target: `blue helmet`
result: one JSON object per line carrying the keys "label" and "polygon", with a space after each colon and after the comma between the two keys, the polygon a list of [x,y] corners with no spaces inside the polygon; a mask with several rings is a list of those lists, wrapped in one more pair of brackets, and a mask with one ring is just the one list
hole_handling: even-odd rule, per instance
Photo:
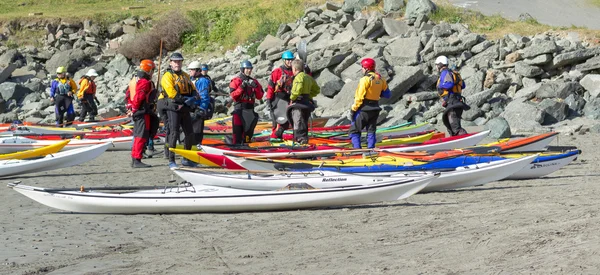
{"label": "blue helmet", "polygon": [[252,69],[253,67],[252,63],[250,61],[246,60],[245,60],[243,61],[242,61],[240,65],[240,69],[244,69],[248,68]]}
{"label": "blue helmet", "polygon": [[284,53],[283,51],[282,58],[284,60],[293,60],[295,58],[293,53],[290,51],[285,51]]}
{"label": "blue helmet", "polygon": [[208,71],[209,69],[208,65],[206,64],[202,64],[201,66],[201,70],[204,71]]}

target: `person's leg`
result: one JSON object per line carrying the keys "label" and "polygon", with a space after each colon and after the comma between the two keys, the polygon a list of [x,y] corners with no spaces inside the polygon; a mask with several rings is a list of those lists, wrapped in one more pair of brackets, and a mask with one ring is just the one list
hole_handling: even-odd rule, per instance
{"label": "person's leg", "polygon": [[244,128],[246,128],[245,125],[246,123],[250,123],[250,125],[248,128],[248,130],[243,133],[243,142],[246,143],[250,143],[252,139],[254,132],[256,126],[258,122],[258,114],[254,113],[255,115],[253,120],[251,121],[243,121]]}
{"label": "person's leg", "polygon": [[243,125],[243,120],[241,116],[241,110],[237,110],[232,113],[232,130],[233,134],[232,136],[233,140],[233,144],[242,144],[243,142],[243,136],[244,132]]}
{"label": "person's leg", "polygon": [[462,128],[461,123],[461,118],[463,110],[458,108],[456,108],[451,110],[448,114],[448,121],[454,135],[462,135],[467,133],[465,129]]}
{"label": "person's leg", "polygon": [[85,96],[84,99],[82,101],[81,108],[81,112],[79,117],[79,121],[82,122],[84,122],[86,117],[88,113],[89,104],[85,102]]}
{"label": "person's leg", "polygon": [[55,98],[55,109],[56,125],[59,127],[63,127],[64,119],[64,115],[66,111],[65,98],[64,96],[58,95]]}
{"label": "person's leg", "polygon": [[[168,110],[167,115],[169,123],[168,138],[167,140],[169,148],[176,148],[179,134],[180,122],[180,116],[178,112],[174,111]],[[169,155],[169,162],[175,162],[175,154],[169,150],[167,150]]]}
{"label": "person's leg", "polygon": [[361,143],[361,132],[365,124],[366,120],[362,118],[366,115],[363,112],[359,111],[355,117],[354,121],[351,122],[351,126],[349,132],[349,133],[353,147],[353,148],[358,149],[362,148]]}
{"label": "person's leg", "polygon": [[442,116],[442,121],[446,128],[450,136],[454,136],[455,135],[453,131],[453,129],[450,123],[449,117],[452,115],[453,112],[454,111],[446,109],[448,110],[445,110]]}
{"label": "person's leg", "polygon": [[305,119],[304,110],[296,108],[294,108],[291,112],[293,123],[293,131],[294,141],[301,144],[305,144],[308,143],[307,121],[306,123]]}
{"label": "person's leg", "polygon": [[367,112],[367,121],[366,125],[367,135],[367,148],[374,148],[376,143],[376,130],[377,122],[379,115],[379,111],[371,111]]}
{"label": "person's leg", "polygon": [[150,130],[150,116],[148,115],[134,117],[134,140],[132,148],[132,168],[141,168],[150,167],[150,166],[141,162],[143,155],[144,147],[148,139],[148,135]]}
{"label": "person's leg", "polygon": [[66,99],[65,99],[67,107],[66,108],[66,120],[65,125],[66,127],[70,127],[72,124],[75,118],[75,113],[73,103],[73,99],[71,98],[66,97]]}
{"label": "person's leg", "polygon": [[195,143],[195,139],[190,112],[184,112],[180,113],[181,126],[184,134],[184,147],[186,150],[190,150]]}
{"label": "person's leg", "polygon": [[204,123],[204,119],[203,119],[199,117],[194,117],[196,118],[192,119],[192,126],[194,134],[195,143],[198,145],[201,145],[203,139]]}
{"label": "person's leg", "polygon": [[98,112],[98,107],[94,99],[94,95],[90,95],[90,100],[89,98],[88,102],[90,109],[89,108],[90,116],[90,121],[94,121],[96,120],[95,116],[97,116]]}

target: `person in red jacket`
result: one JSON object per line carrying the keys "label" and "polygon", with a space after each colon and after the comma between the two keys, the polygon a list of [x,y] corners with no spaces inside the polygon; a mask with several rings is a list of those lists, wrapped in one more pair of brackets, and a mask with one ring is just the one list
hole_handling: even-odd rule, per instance
{"label": "person in red jacket", "polygon": [[140,66],[135,84],[135,89],[133,89],[134,83],[130,83],[130,87],[128,95],[128,107],[131,107],[127,114],[131,116],[134,122],[134,132],[133,130],[134,140],[131,154],[132,156],[132,168],[145,168],[151,166],[141,162],[143,155],[144,148],[149,138],[153,138],[156,134],[159,124],[158,117],[156,113],[156,109],[157,91],[154,84],[151,80],[155,65],[153,61],[149,60],[142,60]]}
{"label": "person in red jacket", "polygon": [[246,60],[241,63],[240,69],[240,73],[231,80],[230,85],[230,93],[234,106],[234,111],[232,112],[233,136],[233,144],[241,144],[250,142],[252,138],[258,119],[258,114],[254,111],[255,99],[262,100],[264,92],[262,87],[258,81],[250,76],[253,68],[252,63]]}
{"label": "person in red jacket", "polygon": [[290,128],[290,124],[286,117],[287,111],[287,106],[290,102],[290,96],[292,85],[294,75],[292,71],[292,62],[294,59],[294,54],[290,51],[285,51],[282,55],[283,65],[274,69],[271,74],[268,84],[266,97],[267,99],[267,107],[269,108],[272,120],[272,128],[271,139],[282,139],[284,131]]}

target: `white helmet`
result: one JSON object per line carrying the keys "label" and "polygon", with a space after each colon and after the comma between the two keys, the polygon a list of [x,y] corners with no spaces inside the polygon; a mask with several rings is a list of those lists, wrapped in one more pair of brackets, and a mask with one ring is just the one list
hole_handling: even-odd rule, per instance
{"label": "white helmet", "polygon": [[86,76],[92,77],[93,76],[98,76],[98,74],[96,70],[94,69],[90,69],[86,74]]}
{"label": "white helmet", "polygon": [[202,66],[200,62],[196,61],[191,62],[188,66],[188,69],[194,69],[198,70],[201,69]]}
{"label": "white helmet", "polygon": [[447,67],[448,63],[448,58],[445,56],[440,56],[436,58],[435,62],[436,66],[438,64],[446,65]]}

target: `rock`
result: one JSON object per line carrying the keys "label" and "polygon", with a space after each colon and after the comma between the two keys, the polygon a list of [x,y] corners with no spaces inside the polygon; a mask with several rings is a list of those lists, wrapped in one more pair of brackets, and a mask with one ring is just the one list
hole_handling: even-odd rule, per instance
{"label": "rock", "polygon": [[32,92],[31,90],[24,86],[23,85],[11,82],[7,82],[0,84],[0,93],[2,97],[5,101],[8,101],[12,99],[19,101],[28,94]]}
{"label": "rock", "polygon": [[15,49],[9,49],[1,55],[0,56],[0,67],[7,67],[14,62],[20,57],[20,53]]}
{"label": "rock", "polygon": [[353,80],[359,79],[362,75],[362,69],[360,65],[355,63],[354,63],[343,71],[340,75],[341,79],[346,83]]}
{"label": "rock", "polygon": [[404,22],[388,18],[383,18],[382,21],[383,26],[386,32],[390,37],[394,37],[401,36],[407,33],[410,29],[410,27],[405,23]]}
{"label": "rock", "polygon": [[0,83],[2,83],[11,76],[11,75],[15,70],[17,67],[16,65],[11,63],[7,67],[1,68],[0,69]]}
{"label": "rock", "polygon": [[126,34],[135,34],[137,32],[137,28],[134,26],[127,25],[123,25],[122,28],[123,33]]}
{"label": "rock", "polygon": [[268,49],[277,48],[282,48],[284,44],[284,42],[280,39],[271,35],[267,35],[264,40],[260,43],[256,51],[260,54]]}
{"label": "rock", "polygon": [[330,98],[332,98],[344,87],[344,82],[337,76],[329,71],[329,69],[324,69],[319,75],[316,79],[317,83],[321,89],[321,94]]}
{"label": "rock", "polygon": [[569,116],[578,116],[582,114],[582,111],[586,103],[586,102],[581,96],[574,94],[570,94],[564,101],[569,107]]}
{"label": "rock", "polygon": [[515,63],[515,73],[527,77],[534,77],[540,75],[544,72],[541,68],[535,66],[529,65],[522,61],[520,62]]}
{"label": "rock", "polygon": [[124,34],[122,25],[118,23],[114,23],[109,26],[107,32],[108,30],[108,37],[109,39],[113,39],[118,37]]}
{"label": "rock", "polygon": [[505,57],[505,61],[507,64],[511,64],[521,59],[521,54],[518,52],[513,52],[509,54]]}
{"label": "rock", "polygon": [[421,68],[416,66],[412,67],[407,66],[405,67],[398,66],[394,68],[395,76],[388,84],[388,86],[393,95],[389,99],[383,98],[380,99],[380,104],[393,104],[399,100],[408,90],[420,82],[425,76]]}
{"label": "rock", "polygon": [[333,71],[333,72],[335,75],[339,75],[347,68],[353,64],[358,60],[358,55],[354,54],[356,53],[352,53],[346,57],[341,63],[337,65]]}
{"label": "rock", "polygon": [[85,56],[84,52],[80,49],[75,49],[73,50],[68,50],[59,52],[55,54],[47,61],[45,65],[48,72],[54,74],[57,68],[64,65],[69,73],[74,73],[83,62]]}
{"label": "rock", "polygon": [[540,99],[549,98],[559,98],[564,99],[571,94],[581,92],[582,88],[580,84],[576,82],[566,82],[559,80],[555,80],[557,81],[552,81],[544,82],[541,86],[536,92],[536,97]]}
{"label": "rock", "polygon": [[590,94],[591,98],[595,98],[599,97],[600,93],[600,74],[588,74],[579,82],[581,86],[587,90]]}
{"label": "rock", "polygon": [[419,15],[424,15],[428,16],[432,13],[437,9],[436,5],[430,0],[408,0],[404,17],[409,20],[409,24],[414,23]]}
{"label": "rock", "polygon": [[435,100],[439,99],[439,96],[437,92],[433,91],[434,92],[422,91],[424,92],[420,92],[412,94],[405,94],[404,97],[411,101],[416,102]]}
{"label": "rock", "polygon": [[558,52],[558,47],[554,41],[552,40],[546,40],[534,39],[529,47],[527,47],[522,50],[523,54],[523,58],[529,58],[544,54],[551,54],[557,52]]}
{"label": "rock", "polygon": [[432,106],[424,113],[423,114],[423,118],[426,120],[433,118],[442,113],[445,109],[441,104],[436,104]]}
{"label": "rock", "polygon": [[469,121],[473,121],[478,118],[485,114],[484,113],[479,107],[474,106],[470,108],[470,109],[463,112],[462,117],[465,120]]}
{"label": "rock", "polygon": [[121,54],[117,54],[113,60],[106,66],[107,70],[111,71],[115,71],[118,75],[122,76],[126,76],[127,75],[129,71],[131,66],[127,58]]}
{"label": "rock", "polygon": [[465,83],[465,89],[463,89],[462,94],[462,95],[466,97],[474,94],[483,91],[483,83],[485,78],[485,74],[480,71],[476,71],[478,72],[473,73],[473,75],[467,78],[464,78],[464,76],[461,72],[461,76],[463,76],[463,80]]}
{"label": "rock", "polygon": [[364,7],[375,4],[377,2],[374,0],[345,0],[341,8],[344,12],[348,13],[352,13],[361,11],[363,7]]}
{"label": "rock", "polygon": [[510,124],[511,131],[524,132],[533,132],[537,131],[541,129],[541,124],[544,120],[545,112],[526,102],[522,101],[522,99],[518,99],[512,101],[506,106],[504,111],[501,115]]}
{"label": "rock", "polygon": [[398,104],[397,103],[391,111],[390,111],[388,116],[389,118],[386,122],[381,125],[381,126],[386,127],[400,124],[405,123],[411,120],[412,117],[417,113],[417,109],[413,107],[406,108],[402,105]]}
{"label": "rock", "polygon": [[552,63],[552,67],[555,68],[561,67],[579,62],[587,59],[595,55],[600,54],[600,47],[596,47],[594,48],[582,49],[569,52],[556,55],[553,59]]}
{"label": "rock", "polygon": [[[493,60],[497,60],[499,56],[498,50],[498,46],[496,45],[492,45],[486,49],[480,53],[479,53],[475,55],[466,62],[467,65],[475,67],[476,66],[481,69],[491,68],[491,63]],[[478,45],[474,46],[475,47]]]}
{"label": "rock", "polygon": [[502,117],[495,117],[497,118],[490,119],[486,124],[485,129],[486,129],[490,130],[490,134],[488,136],[489,138],[498,139],[506,138],[510,138],[512,134],[511,131],[509,123]]}
{"label": "rock", "polygon": [[293,33],[297,36],[301,37],[302,38],[306,37],[311,35],[310,31],[306,28],[304,24],[300,24]]}
{"label": "rock", "polygon": [[590,101],[586,103],[584,108],[583,109],[584,116],[591,119],[600,119],[600,98],[595,98]]}
{"label": "rock", "polygon": [[508,85],[504,84],[494,84],[491,88],[475,94],[466,97],[466,102],[471,108],[476,107],[480,107],[490,99],[491,99],[494,94],[496,93],[500,93],[504,91],[508,88]]}
{"label": "rock", "polygon": [[585,63],[576,65],[575,68],[580,71],[584,72],[593,70],[597,70],[600,69],[600,56],[596,56],[589,59],[587,59]]}
{"label": "rock", "polygon": [[341,91],[334,97],[332,102],[323,112],[320,116],[327,116],[338,115],[342,113],[350,108],[354,102],[354,97],[355,91],[359,83],[359,80],[355,80],[349,82],[345,84]]}
{"label": "rock", "polygon": [[383,9],[385,13],[387,13],[399,11],[404,7],[404,0],[384,0],[384,5]]}
{"label": "rock", "polygon": [[541,54],[543,55],[539,55],[532,59],[526,59],[522,61],[526,64],[533,65],[545,65],[551,62],[552,60],[552,55],[550,54]]}
{"label": "rock", "polygon": [[480,43],[475,45],[471,48],[471,52],[475,55],[480,53],[492,46],[493,44],[492,42],[488,40],[485,40]]}
{"label": "rock", "polygon": [[351,34],[353,35],[353,38],[355,38],[359,37],[362,33],[366,25],[367,21],[366,19],[359,19],[349,23],[346,28],[348,29],[346,30],[351,30]]}
{"label": "rock", "polygon": [[529,100],[535,97],[537,90],[539,90],[543,83],[537,83],[531,86],[527,86],[517,91],[514,97],[515,98],[524,98],[525,100]]}
{"label": "rock", "polygon": [[19,120],[18,116],[16,112],[10,112],[8,113],[4,113],[0,114],[0,123],[12,123],[15,121]]}
{"label": "rock", "polygon": [[419,63],[419,53],[421,49],[421,45],[419,37],[412,37],[408,38],[400,38],[385,47],[384,56],[391,66],[410,66],[415,65]]}
{"label": "rock", "polygon": [[547,125],[556,123],[564,120],[567,118],[569,111],[569,107],[566,103],[557,101],[557,100],[546,98],[536,106],[541,110],[545,112],[544,120],[542,124]]}
{"label": "rock", "polygon": [[326,9],[333,11],[337,11],[341,9],[342,5],[341,5],[338,3],[333,2],[329,1],[327,1],[326,4]]}
{"label": "rock", "polygon": [[310,64],[310,67],[312,71],[319,71],[328,67],[336,65],[342,62],[346,57],[350,55],[349,53],[339,53],[339,52],[335,54],[334,55],[325,57],[326,56],[317,56],[315,59],[314,55],[310,55],[307,63]]}

